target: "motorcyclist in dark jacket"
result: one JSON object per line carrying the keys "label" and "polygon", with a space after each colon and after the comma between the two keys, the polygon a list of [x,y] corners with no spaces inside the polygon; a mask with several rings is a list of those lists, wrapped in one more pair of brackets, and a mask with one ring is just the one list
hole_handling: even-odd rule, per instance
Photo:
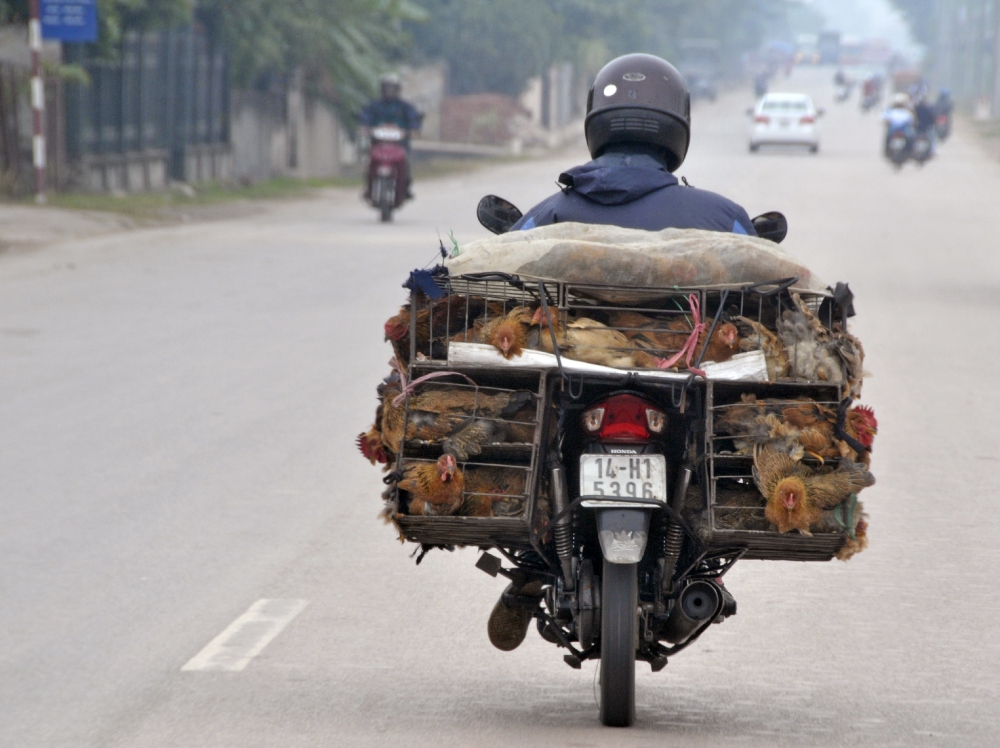
{"label": "motorcyclist in dark jacket", "polygon": [[560,174],[559,181],[564,189],[528,211],[511,229],[520,230],[567,221],[651,230],[689,228],[757,235],[745,209],[718,194],[681,185],[673,174],[685,159],[690,139],[690,98],[682,77],[674,67],[657,56],[634,54],[617,58],[601,69],[589,94],[585,129],[588,146],[594,160]]}
{"label": "motorcyclist in dark jacket", "polygon": [[[380,125],[393,124],[399,127],[404,133],[403,146],[409,154],[411,137],[419,131],[422,123],[423,115],[411,104],[401,98],[401,82],[399,76],[391,72],[380,77],[381,98],[368,103],[361,111],[359,117],[361,128],[361,133],[370,138],[373,129]],[[412,176],[407,162],[405,179],[407,199],[412,198],[411,186]],[[372,186],[370,180],[366,186],[365,199],[370,198]]]}

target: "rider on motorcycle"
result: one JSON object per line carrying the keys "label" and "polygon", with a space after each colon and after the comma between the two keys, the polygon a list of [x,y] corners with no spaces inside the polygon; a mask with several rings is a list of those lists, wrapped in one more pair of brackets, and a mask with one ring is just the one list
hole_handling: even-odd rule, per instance
{"label": "rider on motorcycle", "polygon": [[928,102],[926,95],[921,95],[914,101],[915,129],[917,136],[922,136],[927,138],[930,144],[930,152],[933,154],[936,139],[936,133],[935,128],[937,116],[937,112],[936,107]]}
{"label": "rider on motorcycle", "polygon": [[954,108],[954,103],[951,97],[950,90],[947,88],[942,88],[939,93],[935,108],[938,115],[951,116]]}
{"label": "rider on motorcycle", "polygon": [[[381,98],[366,105],[360,114],[361,133],[370,138],[371,130],[378,125],[395,124],[404,131],[405,137],[402,145],[409,153],[410,147],[410,138],[420,130],[422,115],[412,104],[400,98],[401,84],[399,76],[391,72],[380,77]],[[410,191],[411,179],[408,163],[406,169],[406,198],[413,198]],[[371,197],[371,183],[366,186],[365,198]]]}
{"label": "rider on motorcycle", "polygon": [[934,106],[937,118],[936,129],[938,137],[943,141],[949,137],[951,129],[951,123],[954,104],[948,88],[941,88],[938,98]]}
{"label": "rider on motorcycle", "polygon": [[528,211],[511,229],[522,230],[567,221],[659,231],[668,227],[702,229],[756,236],[756,232],[745,209],[720,195],[681,184],[673,174],[686,158],[690,137],[690,96],[679,72],[665,60],[646,54],[630,54],[611,61],[597,75],[589,94],[584,132],[593,161],[566,171],[557,179],[564,189]]}
{"label": "rider on motorcycle", "polygon": [[912,139],[916,122],[910,98],[907,94],[899,93],[894,96],[888,109],[883,112],[882,119],[886,124],[885,151],[888,156],[889,141],[893,133],[900,131],[905,132],[908,142]]}

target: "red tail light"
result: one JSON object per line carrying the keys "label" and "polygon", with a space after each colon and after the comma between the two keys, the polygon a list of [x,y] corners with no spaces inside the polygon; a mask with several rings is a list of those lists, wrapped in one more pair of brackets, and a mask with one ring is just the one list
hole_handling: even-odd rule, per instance
{"label": "red tail light", "polygon": [[660,410],[637,396],[626,394],[614,396],[584,412],[582,416],[582,425],[586,433],[597,436],[601,441],[622,441],[626,442],[647,441],[665,430],[667,422],[666,415]]}
{"label": "red tail light", "polygon": [[815,124],[815,117],[811,115],[807,115],[800,118],[800,124]]}
{"label": "red tail light", "polygon": [[770,116],[766,115],[757,114],[754,119],[755,123],[762,124],[770,124]]}

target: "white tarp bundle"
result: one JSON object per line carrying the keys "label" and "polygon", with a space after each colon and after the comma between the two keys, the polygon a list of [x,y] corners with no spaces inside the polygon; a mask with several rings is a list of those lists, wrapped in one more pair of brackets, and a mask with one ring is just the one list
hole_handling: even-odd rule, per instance
{"label": "white tarp bundle", "polygon": [[446,263],[452,275],[483,272],[500,272],[581,284],[601,284],[638,288],[659,288],[755,284],[793,277],[799,278],[794,289],[821,293],[828,287],[798,261],[770,241],[738,234],[688,229],[671,229],[655,232],[600,225],[560,223],[525,231],[512,232],[466,244]]}

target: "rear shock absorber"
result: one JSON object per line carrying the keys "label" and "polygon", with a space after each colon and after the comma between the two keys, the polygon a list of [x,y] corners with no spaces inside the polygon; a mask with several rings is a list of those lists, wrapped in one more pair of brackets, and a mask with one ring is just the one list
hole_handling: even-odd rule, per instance
{"label": "rear shock absorber", "polygon": [[[571,515],[567,514],[554,522],[552,532],[557,553],[562,567],[565,587],[567,591],[575,590],[575,577],[573,567],[573,543],[572,520]],[[565,469],[561,464],[555,463],[550,469],[552,500],[554,516],[560,515],[568,507],[568,493],[566,480]]]}
{"label": "rear shock absorber", "polygon": [[[683,545],[684,537],[684,529],[667,515],[665,522],[665,529],[663,543],[663,556],[664,562],[662,578],[662,592],[667,595],[672,589],[672,580]],[[693,475],[693,469],[689,466],[684,466],[680,471],[675,484],[671,505],[675,512],[680,513]]]}

